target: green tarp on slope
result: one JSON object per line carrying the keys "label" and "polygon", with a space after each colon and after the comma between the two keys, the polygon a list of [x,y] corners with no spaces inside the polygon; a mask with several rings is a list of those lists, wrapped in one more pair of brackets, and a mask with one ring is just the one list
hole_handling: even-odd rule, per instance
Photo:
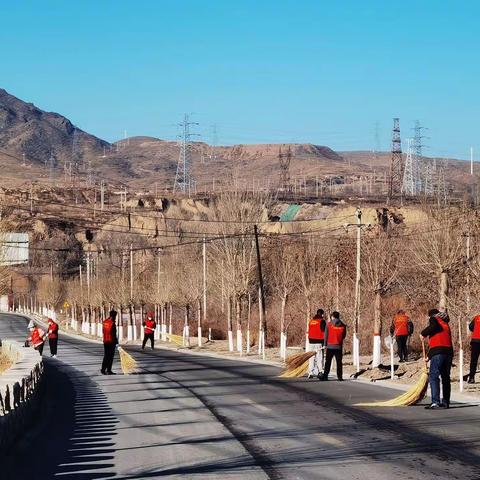
{"label": "green tarp on slope", "polygon": [[300,210],[301,206],[297,204],[292,204],[287,207],[287,208],[280,216],[280,220],[281,222],[290,221],[294,220],[295,217],[299,210]]}

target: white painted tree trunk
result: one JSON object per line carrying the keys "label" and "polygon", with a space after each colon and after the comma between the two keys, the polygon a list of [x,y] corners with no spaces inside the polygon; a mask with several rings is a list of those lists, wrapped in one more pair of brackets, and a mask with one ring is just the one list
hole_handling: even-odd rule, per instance
{"label": "white painted tree trunk", "polygon": [[229,351],[231,352],[235,351],[234,350],[233,334],[232,330],[228,330],[228,339]]}
{"label": "white painted tree trunk", "polygon": [[246,335],[246,353],[247,355],[250,354],[250,330],[247,330]]}
{"label": "white painted tree trunk", "polygon": [[373,338],[373,355],[372,366],[373,368],[377,368],[381,363],[381,336],[379,335],[374,335]]}

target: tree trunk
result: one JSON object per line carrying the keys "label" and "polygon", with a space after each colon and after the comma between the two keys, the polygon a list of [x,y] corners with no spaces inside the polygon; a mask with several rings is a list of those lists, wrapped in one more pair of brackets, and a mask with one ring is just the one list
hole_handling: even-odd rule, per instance
{"label": "tree trunk", "polygon": [[381,332],[382,328],[381,315],[382,298],[380,289],[375,290],[374,307],[374,321],[373,344],[373,352],[372,367],[377,368],[381,363]]}
{"label": "tree trunk", "polygon": [[449,286],[448,283],[448,273],[443,271],[440,273],[439,282],[439,308],[441,311],[445,311],[447,307],[447,299]]}
{"label": "tree trunk", "polygon": [[382,300],[382,296],[380,290],[375,291],[374,308],[374,335],[381,335],[382,331],[381,310]]}

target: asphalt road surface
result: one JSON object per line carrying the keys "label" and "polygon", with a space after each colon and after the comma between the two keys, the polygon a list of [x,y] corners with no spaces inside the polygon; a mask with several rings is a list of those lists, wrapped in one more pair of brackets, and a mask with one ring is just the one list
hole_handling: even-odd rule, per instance
{"label": "asphalt road surface", "polygon": [[[281,380],[276,377],[279,370],[274,367],[163,350],[141,352],[138,347],[128,348],[142,367],[136,375],[102,376],[99,371],[103,346],[62,336],[60,340],[58,359],[48,359],[48,345],[45,350],[46,379],[43,403],[35,424],[0,461],[1,480],[42,479],[151,479],[155,478],[210,479],[369,479],[480,479],[480,406],[455,404],[450,410],[427,411],[421,406],[401,408],[356,408],[353,403],[394,397],[398,391],[352,381]],[[19,316],[0,314],[0,337],[25,340],[26,320]],[[115,371],[121,372],[116,358]]]}

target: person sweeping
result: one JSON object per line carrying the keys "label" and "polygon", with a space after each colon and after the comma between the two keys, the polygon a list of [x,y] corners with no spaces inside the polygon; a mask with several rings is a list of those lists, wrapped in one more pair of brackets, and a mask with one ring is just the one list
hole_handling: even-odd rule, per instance
{"label": "person sweeping", "polygon": [[51,356],[52,358],[56,358],[57,354],[58,342],[58,336],[59,326],[52,318],[48,318],[48,331],[47,331]]}
{"label": "person sweeping", "polygon": [[324,318],[324,309],[318,309],[314,317],[310,320],[308,328],[308,351],[315,351],[315,355],[309,358],[308,378],[312,378],[314,376],[319,376],[322,368],[323,350],[326,322]]}
{"label": "person sweeping", "polygon": [[46,336],[46,332],[36,325],[32,323],[29,327],[29,335],[27,339],[28,344],[38,351],[41,356],[43,353],[44,344]]}
{"label": "person sweeping", "polygon": [[331,314],[330,320],[326,325],[324,343],[326,350],[325,366],[323,374],[319,379],[323,381],[327,381],[331,366],[332,360],[335,356],[337,371],[337,377],[339,381],[343,381],[343,343],[346,336],[346,325],[341,321],[339,312],[335,311]]}
{"label": "person sweeping", "polygon": [[102,363],[101,372],[104,375],[116,375],[112,370],[112,368],[116,347],[118,343],[116,324],[115,321],[118,313],[114,310],[109,311],[109,317],[104,320],[102,325],[103,329],[103,333],[104,355]]}
{"label": "person sweeping", "polygon": [[469,373],[468,384],[475,384],[475,377],[479,358],[480,354],[480,315],[476,315],[472,320],[469,325],[469,329],[471,333],[471,340],[470,344],[471,348],[471,353]]}
{"label": "person sweeping", "polygon": [[[430,362],[429,379],[432,403],[424,408],[428,409],[449,408],[450,403],[451,383],[450,373],[453,359],[453,347],[448,314],[432,308],[428,313],[429,319],[429,324],[421,333],[422,339],[428,337],[429,350],[427,355]],[[441,401],[440,392],[440,378],[442,382],[443,401]]]}
{"label": "person sweeping", "polygon": [[414,327],[412,322],[404,310],[399,310],[395,316],[392,322],[390,329],[390,333],[395,337],[397,344],[399,359],[400,363],[408,361],[408,339],[413,333]]}
{"label": "person sweeping", "polygon": [[143,351],[148,340],[150,340],[151,348],[153,351],[154,347],[154,333],[157,325],[155,321],[153,312],[149,312],[146,318],[143,323],[144,332],[144,336],[142,344],[142,349]]}

